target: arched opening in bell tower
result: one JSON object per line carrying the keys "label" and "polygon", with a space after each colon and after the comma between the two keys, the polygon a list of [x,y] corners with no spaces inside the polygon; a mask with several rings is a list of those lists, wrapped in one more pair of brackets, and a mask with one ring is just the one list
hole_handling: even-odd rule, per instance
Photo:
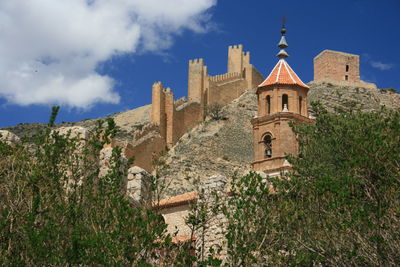
{"label": "arched opening in bell tower", "polygon": [[288,101],[288,96],[287,94],[283,94],[282,97],[282,112],[285,108],[285,106],[287,110],[289,110]]}
{"label": "arched opening in bell tower", "polygon": [[271,113],[271,97],[268,95],[266,98],[266,102],[267,108],[266,106],[267,114],[269,114]]}
{"label": "arched opening in bell tower", "polygon": [[302,114],[302,98],[300,95],[299,100],[299,114]]}
{"label": "arched opening in bell tower", "polygon": [[267,134],[263,139],[265,151],[265,157],[267,158],[271,158],[272,156],[272,139],[271,135]]}

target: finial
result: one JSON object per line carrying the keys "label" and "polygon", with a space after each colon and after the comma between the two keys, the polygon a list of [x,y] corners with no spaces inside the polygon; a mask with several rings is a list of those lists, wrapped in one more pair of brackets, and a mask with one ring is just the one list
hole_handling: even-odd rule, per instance
{"label": "finial", "polygon": [[278,45],[279,48],[281,49],[277,55],[280,59],[284,59],[288,57],[289,56],[285,50],[288,46],[285,36],[286,32],[285,23],[286,23],[286,19],[284,16],[282,19],[282,23],[281,34],[282,36],[280,41]]}

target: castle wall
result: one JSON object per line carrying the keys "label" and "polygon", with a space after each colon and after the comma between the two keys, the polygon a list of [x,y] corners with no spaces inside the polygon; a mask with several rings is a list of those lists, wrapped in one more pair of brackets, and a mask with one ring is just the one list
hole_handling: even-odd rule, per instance
{"label": "castle wall", "polygon": [[136,165],[140,166],[146,170],[150,170],[149,165],[151,161],[145,159],[142,157],[150,157],[154,153],[158,153],[164,149],[166,145],[170,147],[174,145],[181,136],[200,122],[204,120],[204,116],[207,105],[213,103],[219,103],[224,105],[238,97],[247,89],[256,87],[263,81],[263,77],[250,63],[250,52],[243,52],[243,45],[228,47],[228,73],[214,76],[209,76],[203,59],[195,59],[189,61],[188,80],[188,100],[182,99],[175,101],[173,92],[168,88],[164,89],[161,82],[154,83],[152,90],[152,105],[151,122],[157,127],[161,138],[164,142],[155,138],[156,146],[147,140],[142,143],[132,146],[127,150],[129,154],[137,157]]}
{"label": "castle wall", "polygon": [[129,144],[125,145],[120,143],[120,146],[124,147],[124,153],[127,158],[135,157],[134,165],[139,166],[147,171],[151,172],[153,167],[152,165],[152,161],[154,157],[159,155],[165,149],[166,145],[165,139],[160,135],[156,132],[152,132],[134,144]]}
{"label": "castle wall", "polygon": [[245,78],[248,82],[248,88],[255,88],[259,85],[264,81],[264,78],[262,74],[255,68],[251,65],[245,68],[245,70],[244,75],[245,73]]}
{"label": "castle wall", "polygon": [[372,83],[368,83],[360,80],[360,63],[359,56],[357,55],[342,52],[327,50],[325,50],[314,58],[314,82],[328,82],[337,84],[341,85],[360,86],[368,87],[372,88],[376,88],[376,85]]}
{"label": "castle wall", "polygon": [[171,138],[168,143],[170,145],[174,145],[176,142],[182,135],[202,121],[201,112],[201,105],[195,102],[191,102],[183,105],[177,108],[174,113],[174,127],[173,132]]}
{"label": "castle wall", "polygon": [[220,82],[216,83],[210,82],[210,86],[209,90],[208,101],[209,104],[214,103],[219,103],[224,105],[230,102],[238,97],[247,89],[248,89],[247,85],[247,81],[244,79],[240,78],[240,79],[233,80],[229,80],[226,82]]}

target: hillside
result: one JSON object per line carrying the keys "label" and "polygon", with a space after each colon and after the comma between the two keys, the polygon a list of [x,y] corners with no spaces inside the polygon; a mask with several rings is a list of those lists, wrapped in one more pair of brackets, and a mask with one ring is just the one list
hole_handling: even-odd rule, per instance
{"label": "hillside", "polygon": [[[93,119],[88,119],[76,122],[67,122],[57,123],[56,126],[57,127],[81,126],[86,128],[91,129],[96,126],[97,122],[100,120],[105,120],[109,118],[113,118],[120,131],[117,138],[125,140],[131,140],[133,131],[143,128],[144,125],[150,123],[151,105],[147,105],[138,108],[122,112],[119,112],[103,118]],[[11,132],[22,138],[29,138],[38,130],[44,127],[46,124],[34,123],[21,123],[17,125],[12,127],[5,127],[1,129],[10,131]],[[50,110],[49,113],[50,116]]]}
{"label": "hillside", "polygon": [[[167,165],[158,172],[168,186],[164,196],[170,196],[194,190],[197,183],[214,174],[223,174],[230,177],[236,173],[240,175],[250,170],[253,154],[252,128],[250,122],[257,112],[257,98],[255,94],[255,89],[250,89],[223,108],[224,119],[216,121],[209,118],[184,135],[180,139],[166,154],[163,158]],[[309,83],[310,89],[308,96],[309,103],[319,100],[328,110],[333,111],[339,106],[346,109],[350,107],[366,111],[378,110],[382,105],[391,108],[400,108],[400,95],[391,89],[376,89],[357,87],[348,87],[338,86],[327,83]],[[147,105],[135,109],[114,114],[104,118],[86,120],[70,123],[61,123],[56,126],[82,126],[88,128],[94,127],[99,119],[113,118],[121,131],[117,138],[124,142],[132,142],[132,136],[133,132],[141,129],[146,125],[150,123],[151,105]],[[21,137],[30,137],[37,128],[43,127],[43,124],[20,124],[16,126],[4,128]]]}
{"label": "hillside", "polygon": [[[178,142],[167,154],[164,158],[168,166],[159,173],[169,186],[164,196],[170,196],[194,190],[197,183],[214,174],[223,174],[230,178],[236,172],[239,176],[250,170],[253,154],[253,147],[252,130],[250,121],[257,111],[255,88],[247,91],[237,99],[224,107],[225,120],[214,121],[209,118],[186,134]],[[346,108],[353,107],[365,111],[379,110],[382,105],[391,108],[400,108],[400,95],[396,93],[386,90],[356,87],[343,87],[322,83],[309,83],[310,88],[308,102],[320,101],[330,112],[339,107]]]}

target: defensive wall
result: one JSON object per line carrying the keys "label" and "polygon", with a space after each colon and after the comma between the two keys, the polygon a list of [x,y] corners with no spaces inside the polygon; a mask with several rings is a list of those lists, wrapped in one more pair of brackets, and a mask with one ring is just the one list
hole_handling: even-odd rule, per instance
{"label": "defensive wall", "polygon": [[189,60],[188,69],[188,98],[174,99],[174,94],[170,88],[164,88],[162,82],[155,82],[152,87],[152,100],[151,123],[139,132],[134,133],[134,139],[131,143],[123,144],[118,144],[125,146],[125,155],[128,157],[135,156],[135,164],[149,171],[152,169],[152,159],[168,147],[172,147],[179,139],[182,135],[205,119],[207,106],[212,103],[218,103],[224,105],[235,99],[248,89],[256,87],[263,81],[263,77],[250,62],[250,52],[244,52],[242,45],[228,46],[228,62],[227,73],[213,76],[208,74],[208,68],[204,63],[204,59],[197,59]]}
{"label": "defensive wall", "polygon": [[168,147],[172,147],[182,135],[200,122],[204,120],[206,113],[207,105],[213,103],[218,103],[224,105],[238,97],[247,89],[256,87],[262,82],[263,76],[250,63],[250,52],[244,52],[242,45],[228,46],[228,71],[224,74],[213,76],[209,75],[207,66],[204,63],[204,59],[197,59],[189,60],[188,69],[188,100],[180,99],[174,102],[174,93],[168,88],[164,89],[161,82],[157,82],[153,85],[152,98],[152,114],[151,119],[154,124],[159,126],[159,131],[161,135],[165,140]]}

